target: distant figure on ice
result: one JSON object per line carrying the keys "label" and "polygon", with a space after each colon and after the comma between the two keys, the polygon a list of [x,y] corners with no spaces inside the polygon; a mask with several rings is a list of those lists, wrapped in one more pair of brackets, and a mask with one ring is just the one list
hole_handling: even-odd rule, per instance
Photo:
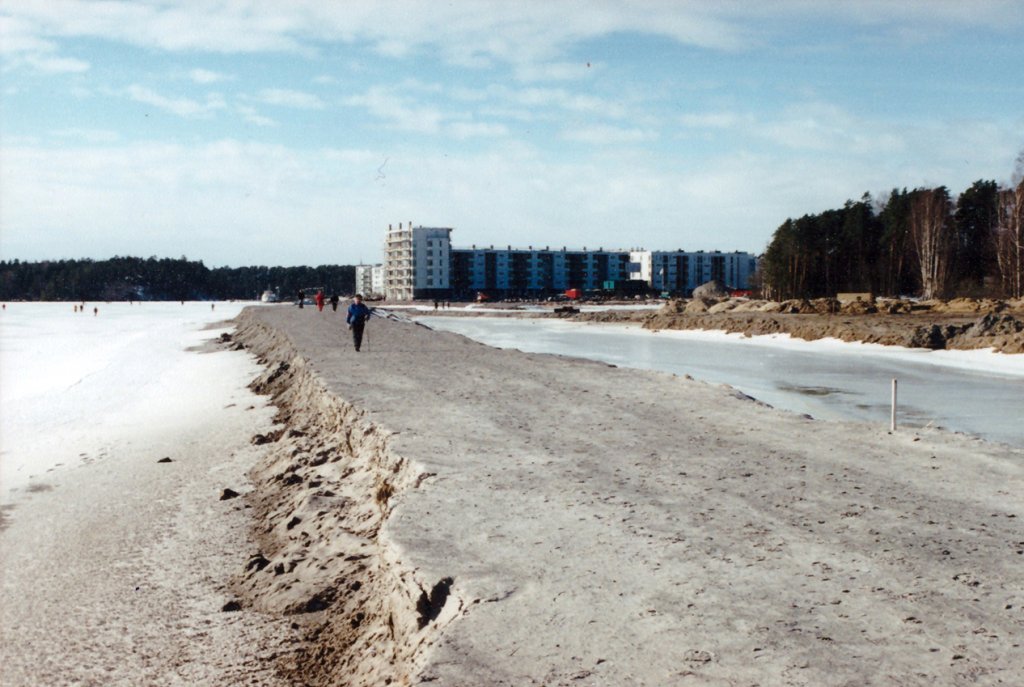
{"label": "distant figure on ice", "polygon": [[332,310],[336,312],[340,301],[339,296],[335,293],[330,297],[329,301],[331,305]]}
{"label": "distant figure on ice", "polygon": [[317,293],[314,298],[318,311],[322,312],[324,306],[325,300],[322,288]]}
{"label": "distant figure on ice", "polygon": [[370,309],[366,305],[362,303],[362,294],[356,294],[353,298],[353,303],[349,306],[347,314],[347,321],[349,328],[352,332],[354,345],[356,352],[360,351],[366,322],[372,314]]}
{"label": "distant figure on ice", "polygon": [[93,312],[94,312],[94,316],[98,315],[98,307],[94,307]]}
{"label": "distant figure on ice", "polygon": [[439,301],[436,299],[434,299],[433,303],[433,307],[435,311],[437,311],[439,307]]}
{"label": "distant figure on ice", "polygon": [[305,292],[300,289],[297,294],[298,306],[300,309],[304,307]]}

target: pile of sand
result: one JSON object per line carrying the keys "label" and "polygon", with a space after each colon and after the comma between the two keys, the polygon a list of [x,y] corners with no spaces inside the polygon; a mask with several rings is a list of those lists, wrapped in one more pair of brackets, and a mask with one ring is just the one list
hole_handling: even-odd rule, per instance
{"label": "pile of sand", "polygon": [[[829,337],[849,341],[934,349],[991,349],[1005,353],[1024,353],[1024,314],[1021,310],[1022,302],[963,299],[948,301],[913,302],[900,300],[854,301],[843,303],[831,298],[809,300],[799,299],[781,302],[757,300],[695,298],[669,301],[656,313],[644,316],[632,315],[629,319],[642,321],[644,328],[718,330],[755,335],[785,333],[798,338],[812,340]],[[612,321],[626,319],[610,313],[598,321]],[[579,319],[597,321],[595,317],[583,315]]]}
{"label": "pile of sand", "polygon": [[381,539],[381,529],[390,512],[392,500],[404,491],[418,486],[426,477],[390,449],[389,434],[367,420],[361,410],[327,392],[317,374],[280,333],[249,319],[238,336],[263,355],[267,370],[251,386],[257,393],[270,394],[279,411],[275,419],[280,425],[273,433],[254,436],[252,441],[272,449],[250,475],[255,487],[247,497],[257,523],[254,534],[258,547],[232,585],[241,606],[291,617],[308,641],[277,660],[280,672],[295,684],[359,684],[372,685],[401,684],[404,677],[418,673],[424,653],[420,650],[461,610],[461,601],[448,598],[448,582],[422,587],[412,570],[396,559],[396,551]]}

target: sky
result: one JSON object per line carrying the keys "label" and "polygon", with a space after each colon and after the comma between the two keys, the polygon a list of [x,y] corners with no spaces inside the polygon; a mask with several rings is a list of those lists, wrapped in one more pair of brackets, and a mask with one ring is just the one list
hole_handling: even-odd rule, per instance
{"label": "sky", "polygon": [[212,266],[349,264],[380,261],[385,230],[399,223],[453,228],[453,245],[763,251],[784,219],[834,208],[867,192],[879,199],[895,187],[947,186],[956,195],[981,178],[1011,183],[1024,135],[1024,0],[777,0],[771,3],[718,0],[557,1],[259,0],[132,1],[4,0],[0,5],[0,258],[7,260],[185,256]]}

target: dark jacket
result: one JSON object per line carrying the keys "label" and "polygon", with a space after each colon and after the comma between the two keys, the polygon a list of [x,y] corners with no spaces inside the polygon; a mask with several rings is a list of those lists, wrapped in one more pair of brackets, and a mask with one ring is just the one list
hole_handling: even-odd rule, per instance
{"label": "dark jacket", "polygon": [[351,325],[354,324],[363,324],[368,320],[371,315],[371,311],[364,303],[353,303],[348,307],[346,322]]}

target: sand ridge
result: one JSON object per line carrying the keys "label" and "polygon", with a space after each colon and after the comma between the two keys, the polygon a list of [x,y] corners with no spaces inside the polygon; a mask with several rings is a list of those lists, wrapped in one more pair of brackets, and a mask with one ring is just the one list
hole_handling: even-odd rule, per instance
{"label": "sand ridge", "polygon": [[450,579],[427,584],[396,559],[395,550],[381,541],[380,528],[390,513],[392,500],[407,489],[418,487],[429,475],[416,472],[405,460],[389,449],[389,435],[364,419],[362,411],[327,392],[304,358],[290,355],[292,348],[266,342],[277,338],[273,332],[246,325],[238,335],[256,350],[269,350],[271,357],[262,359],[268,370],[251,384],[256,392],[269,394],[279,409],[274,432],[253,436],[253,443],[272,447],[269,453],[249,474],[256,488],[246,496],[256,520],[254,536],[258,547],[232,585],[241,606],[291,618],[293,627],[301,630],[308,641],[277,660],[280,672],[293,683],[366,685],[407,684],[408,677],[417,674],[425,653],[421,650],[463,606],[450,592]]}
{"label": "sand ridge", "polygon": [[[239,319],[238,340],[268,363],[281,413],[278,456],[253,473],[274,517],[256,524],[268,530],[263,576],[301,551],[322,550],[331,603],[301,614],[307,642],[303,655],[329,659],[309,683],[371,684],[384,677],[393,684],[501,685],[826,684],[1006,684],[1024,671],[1022,593],[1024,451],[941,432],[888,434],[882,427],[819,422],[767,408],[734,391],[664,374],[622,370],[593,362],[495,349],[412,324],[373,319],[363,353],[352,351],[341,318],[281,307],[246,310]],[[326,476],[348,487],[349,512],[377,521],[365,532],[338,531],[321,491]],[[356,573],[345,558],[366,551],[373,580],[351,593]],[[360,667],[352,679],[345,651],[359,646]],[[363,634],[342,632],[358,615]]]}
{"label": "sand ridge", "polygon": [[839,340],[915,348],[968,350],[989,349],[1008,354],[1024,354],[1024,300],[956,299],[949,301],[913,301],[890,299],[841,303],[834,298],[802,299],[780,302],[735,298],[694,298],[668,301],[657,312],[617,311],[572,314],[573,319],[594,322],[634,321],[648,329],[713,330],[754,335],[784,334],[807,340],[834,338]]}

